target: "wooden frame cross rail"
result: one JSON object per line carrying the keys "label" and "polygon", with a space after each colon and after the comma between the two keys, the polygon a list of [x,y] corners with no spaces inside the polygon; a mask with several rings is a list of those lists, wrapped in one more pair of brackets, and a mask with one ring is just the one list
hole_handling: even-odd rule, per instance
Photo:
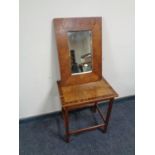
{"label": "wooden frame cross rail", "polygon": [[103,130],[103,132],[106,132],[107,130],[109,120],[112,108],[113,100],[114,99],[110,99],[110,103],[109,101],[107,112],[106,117],[105,119],[98,105],[98,103],[93,104],[95,105],[92,104],[93,110],[91,111],[95,112],[98,111],[99,115],[100,115],[103,122],[103,123],[88,127],[75,130],[69,130],[69,111],[71,110],[67,109],[62,109],[62,110],[64,121],[65,128],[66,142],[69,142],[70,140],[70,136],[76,134],[78,134],[82,132],[89,131],[99,128]]}

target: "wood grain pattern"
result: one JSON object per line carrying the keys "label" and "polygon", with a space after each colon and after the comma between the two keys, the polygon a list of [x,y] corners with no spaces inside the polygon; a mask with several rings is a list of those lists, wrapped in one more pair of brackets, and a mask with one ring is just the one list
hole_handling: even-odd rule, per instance
{"label": "wood grain pattern", "polygon": [[[61,82],[60,80],[61,85],[67,85],[80,84],[95,81],[102,79],[102,36],[101,38],[102,32],[102,22],[101,17],[94,17],[90,18],[58,18],[54,19],[54,24],[56,37],[58,53],[59,56],[60,68]],[[73,76],[71,72],[71,61],[69,49],[68,44],[67,32],[70,31],[81,31],[83,30],[90,30],[92,33],[92,39],[93,59],[93,69],[91,73],[82,74]]]}
{"label": "wood grain pattern", "polygon": [[106,99],[117,97],[118,95],[113,89],[107,82],[105,79],[101,79],[103,80],[94,81],[96,82],[91,82],[83,84],[78,84],[66,86],[61,86],[60,82],[59,85],[59,89],[61,93],[62,106],[65,107],[79,105],[84,104],[88,104],[92,102],[101,101],[105,100]]}

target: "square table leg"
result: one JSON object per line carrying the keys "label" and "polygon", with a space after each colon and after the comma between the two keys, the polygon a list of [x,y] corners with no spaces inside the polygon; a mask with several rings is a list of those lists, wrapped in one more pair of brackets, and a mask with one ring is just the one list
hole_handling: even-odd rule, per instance
{"label": "square table leg", "polygon": [[70,136],[69,131],[69,113],[67,109],[62,109],[63,116],[64,120],[65,129],[66,141],[67,142],[69,142],[70,138],[69,140]]}
{"label": "square table leg", "polygon": [[91,106],[91,111],[95,113],[97,109],[97,103],[96,101],[92,107]]}
{"label": "square table leg", "polygon": [[105,123],[104,132],[108,131],[107,130],[108,125],[111,113],[112,109],[112,107],[114,99],[113,98],[111,99],[110,100],[108,104],[107,115],[106,113]]}

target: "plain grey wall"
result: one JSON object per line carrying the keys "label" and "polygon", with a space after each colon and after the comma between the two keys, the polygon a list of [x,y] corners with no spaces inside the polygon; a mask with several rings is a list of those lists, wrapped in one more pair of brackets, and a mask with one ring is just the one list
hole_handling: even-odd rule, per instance
{"label": "plain grey wall", "polygon": [[58,17],[78,17],[101,16],[103,17],[103,30],[102,34],[103,38],[103,75],[119,93],[120,97],[131,95],[135,94],[134,81],[134,0],[86,0],[80,0],[76,1],[72,0],[20,0],[20,71],[20,118],[28,117],[56,111],[60,110],[60,101],[58,96],[58,92],[56,84],[56,80],[59,79],[59,70],[58,61],[53,28],[52,19]]}

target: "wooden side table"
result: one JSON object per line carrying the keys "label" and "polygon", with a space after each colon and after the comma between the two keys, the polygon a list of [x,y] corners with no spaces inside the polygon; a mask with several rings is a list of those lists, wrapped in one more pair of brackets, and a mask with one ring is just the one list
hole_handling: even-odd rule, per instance
{"label": "wooden side table", "polygon": [[[118,96],[118,95],[114,90],[108,83],[104,78],[100,80],[95,82],[91,82],[83,84],[72,85],[68,86],[61,86],[60,81],[56,82],[58,83],[59,92],[61,100],[63,117],[64,121],[66,138],[66,142],[69,142],[69,137],[74,134],[78,134],[78,133],[86,131],[93,130],[97,128],[102,128],[104,132],[106,132],[108,125],[109,120],[112,108],[112,104],[114,100],[114,98]],[[69,111],[79,108],[88,106],[95,108],[93,109],[98,112],[101,117],[103,121],[103,123],[89,127],[75,130],[76,131],[70,131],[69,128]],[[98,103],[105,100],[109,100],[109,102],[106,116],[104,116],[99,108]]]}

